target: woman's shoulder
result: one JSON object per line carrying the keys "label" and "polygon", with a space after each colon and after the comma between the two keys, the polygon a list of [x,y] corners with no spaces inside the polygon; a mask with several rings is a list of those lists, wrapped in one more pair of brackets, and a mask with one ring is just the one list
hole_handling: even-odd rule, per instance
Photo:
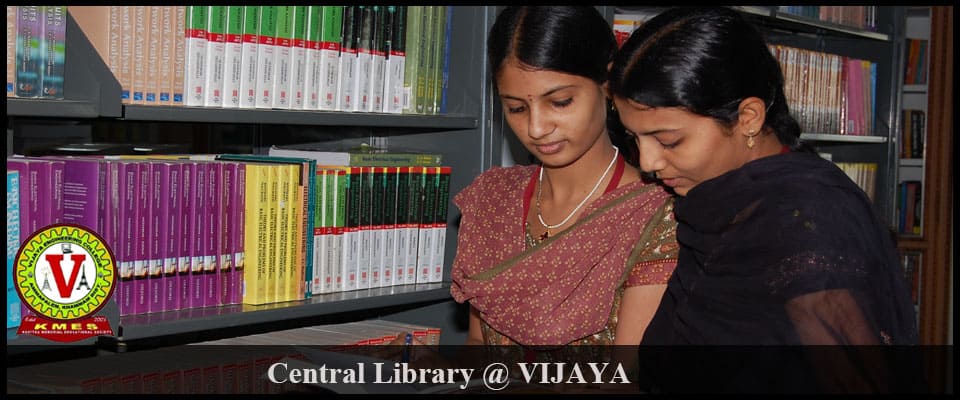
{"label": "woman's shoulder", "polygon": [[468,187],[508,186],[521,184],[526,184],[536,170],[537,166],[533,165],[516,165],[505,167],[494,166],[478,175],[471,183]]}

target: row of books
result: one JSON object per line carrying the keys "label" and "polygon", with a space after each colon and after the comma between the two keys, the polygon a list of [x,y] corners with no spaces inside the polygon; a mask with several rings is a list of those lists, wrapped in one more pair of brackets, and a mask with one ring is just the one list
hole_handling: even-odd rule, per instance
{"label": "row of books", "polygon": [[904,79],[903,83],[908,85],[917,84],[927,84],[927,71],[928,67],[927,62],[929,41],[925,39],[920,39],[908,38],[906,45],[907,52],[905,62]]}
{"label": "row of books", "polygon": [[[59,222],[80,224],[98,232],[115,253],[121,278],[116,297],[122,315],[242,303],[258,304],[305,299],[317,294],[399,285],[442,281],[450,168],[439,165],[439,155],[432,166],[419,165],[395,167],[352,166],[348,163],[317,164],[316,159],[224,154],[179,156],[18,157],[7,159],[7,168],[30,178],[19,180],[20,242],[44,226]],[[417,158],[387,153],[375,156],[398,163]]]}
{"label": "row of books", "polygon": [[923,158],[924,152],[925,130],[925,114],[924,110],[907,109],[902,110],[901,127],[901,135],[900,139],[901,143],[900,154],[900,158]]}
{"label": "row of books", "polygon": [[910,235],[920,235],[922,232],[922,198],[923,194],[921,181],[911,180],[898,183],[897,195],[897,219],[898,233]]}
{"label": "row of books", "polygon": [[871,31],[876,31],[878,26],[877,21],[878,6],[779,6],[777,10],[778,12],[796,15],[818,20]]}
{"label": "row of books", "polygon": [[[851,135],[871,135],[874,131],[876,108],[876,63],[859,59],[770,43],[769,48],[780,64],[785,80],[785,92],[791,112],[800,124],[803,132]],[[625,41],[633,31],[658,13],[657,8],[643,11],[626,10],[615,13],[613,28],[619,46]]]}
{"label": "row of books", "polygon": [[6,6],[7,20],[6,30],[7,64],[6,97],[63,99],[64,64],[65,62],[66,6]]}
{"label": "row of books", "polygon": [[14,261],[20,246],[20,172],[7,169],[7,205],[6,222],[7,236],[6,255],[7,259],[6,268],[7,274],[6,285],[7,293],[6,302],[7,328],[19,326],[21,321],[21,305],[19,297],[15,290],[12,272],[14,268]]}
{"label": "row of books", "polygon": [[804,132],[849,135],[871,135],[874,131],[876,107],[877,64],[866,60],[781,45],[769,45],[770,49],[780,64],[785,80],[785,92],[792,115],[796,118]]}
{"label": "row of books", "polygon": [[876,163],[856,162],[836,162],[835,164],[855,183],[863,190],[871,201],[875,201],[876,185],[876,179],[878,166]]}
{"label": "row of books", "polygon": [[69,10],[121,85],[121,102],[128,104],[339,111],[349,112],[439,114],[446,113],[445,99],[452,7],[446,6],[70,6]]}
{"label": "row of books", "polygon": [[[392,371],[394,362],[406,361],[423,353],[434,351],[439,342],[440,328],[374,319],[340,324],[321,325],[196,343],[189,345],[122,353],[106,358],[80,359],[8,368],[8,393],[115,393],[138,394],[247,394],[301,392],[306,388],[290,383],[282,384],[269,381],[266,373],[273,365],[320,357],[332,363],[336,359],[349,359],[355,368],[358,361],[372,370],[377,360]],[[354,382],[363,383],[364,377],[354,377]]]}

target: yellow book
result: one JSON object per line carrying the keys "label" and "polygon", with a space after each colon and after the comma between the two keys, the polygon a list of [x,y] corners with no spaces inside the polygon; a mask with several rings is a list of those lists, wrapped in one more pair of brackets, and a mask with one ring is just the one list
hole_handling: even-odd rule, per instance
{"label": "yellow book", "polygon": [[290,232],[288,247],[289,251],[289,264],[291,272],[290,276],[292,281],[289,286],[291,291],[287,300],[301,300],[305,298],[306,283],[305,268],[306,245],[304,241],[305,235],[305,211],[304,206],[305,190],[301,172],[302,166],[298,164],[289,164],[288,172],[291,200],[289,204]]}
{"label": "yellow book", "polygon": [[278,289],[285,278],[282,274],[283,270],[278,268],[281,263],[278,244],[283,240],[279,236],[280,177],[281,165],[267,165],[268,173],[268,190],[269,192],[267,204],[267,231],[264,237],[264,241],[267,242],[266,257],[265,261],[267,274],[267,282],[265,286],[265,302],[276,302],[278,299]]}
{"label": "yellow book", "polygon": [[246,304],[261,304],[265,303],[267,271],[266,262],[270,259],[266,256],[268,219],[267,214],[267,205],[269,201],[269,166],[264,164],[246,163],[245,201],[244,230],[244,257],[245,267],[243,271],[242,302]]}

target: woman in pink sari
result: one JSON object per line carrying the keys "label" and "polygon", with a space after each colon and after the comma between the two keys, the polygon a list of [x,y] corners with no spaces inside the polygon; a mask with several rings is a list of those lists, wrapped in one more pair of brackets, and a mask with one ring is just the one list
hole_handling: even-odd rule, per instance
{"label": "woman in pink sari", "polygon": [[499,15],[488,37],[488,54],[507,123],[525,147],[541,164],[491,168],[453,198],[462,215],[452,275],[452,294],[457,302],[469,302],[471,308],[468,344],[547,346],[578,344],[638,345],[662,295],[676,262],[677,249],[671,195],[656,184],[644,182],[634,164],[625,161],[634,151],[621,151],[608,133],[606,75],[617,45],[611,28],[594,7],[508,7]]}

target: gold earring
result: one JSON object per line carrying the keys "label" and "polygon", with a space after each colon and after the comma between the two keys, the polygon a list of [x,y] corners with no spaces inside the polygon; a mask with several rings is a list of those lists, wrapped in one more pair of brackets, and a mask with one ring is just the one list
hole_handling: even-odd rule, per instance
{"label": "gold earring", "polygon": [[748,137],[747,142],[747,147],[750,149],[754,148],[755,144],[755,138],[759,135],[760,131],[750,131],[746,136]]}

